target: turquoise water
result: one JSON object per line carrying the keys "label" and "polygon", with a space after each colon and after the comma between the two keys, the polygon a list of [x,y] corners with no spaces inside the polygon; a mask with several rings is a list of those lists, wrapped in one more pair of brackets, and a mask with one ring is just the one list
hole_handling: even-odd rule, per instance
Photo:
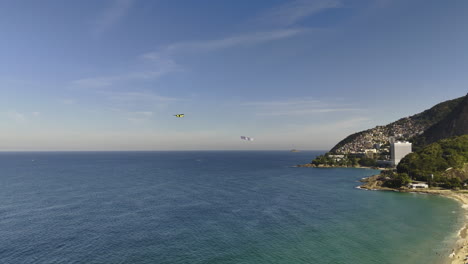
{"label": "turquoise water", "polygon": [[427,195],[357,190],[358,179],[376,173],[372,170],[296,168],[290,166],[308,162],[320,152],[204,152],[154,152],[0,153],[0,263],[276,263],[440,263],[449,254],[457,227],[461,225],[461,207],[455,202],[446,198]]}

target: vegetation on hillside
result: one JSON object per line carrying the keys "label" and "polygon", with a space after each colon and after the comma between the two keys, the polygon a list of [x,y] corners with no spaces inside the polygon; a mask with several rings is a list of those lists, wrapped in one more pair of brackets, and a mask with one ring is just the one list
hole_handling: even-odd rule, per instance
{"label": "vegetation on hillside", "polygon": [[424,124],[430,126],[439,122],[449,115],[463,100],[466,100],[467,96],[463,96],[458,98],[446,101],[438,104],[429,109],[422,112],[418,114],[411,116],[410,118],[415,120],[419,123]]}
{"label": "vegetation on hillside", "polygon": [[468,94],[455,106],[453,110],[440,121],[430,127],[422,134],[415,136],[412,140],[415,150],[418,150],[423,147],[438,140],[446,138],[468,134]]}
{"label": "vegetation on hillside", "polygon": [[317,156],[311,163],[317,166],[325,166],[348,167],[354,167],[358,166],[373,167],[377,166],[376,160],[371,158],[363,157],[358,157],[351,155],[342,155],[345,157],[341,158],[337,158],[332,155],[329,154],[329,153],[325,153],[327,154]]}
{"label": "vegetation on hillside", "polygon": [[412,182],[412,180],[407,173],[396,173],[392,171],[381,171],[381,176],[385,177],[385,180],[382,186],[384,187],[395,188],[399,188],[403,186],[405,186]]}
{"label": "vegetation on hillside", "polygon": [[467,162],[468,164],[468,134],[461,136],[440,140],[427,146],[416,152],[410,153],[399,162],[397,169],[398,173],[407,173],[412,179],[428,181],[428,183],[434,186],[439,186],[451,188],[456,187],[461,187],[463,178],[456,176],[449,176],[449,171],[453,169],[456,170],[462,170]]}
{"label": "vegetation on hillside", "polygon": [[321,165],[326,166],[336,166],[351,167],[356,166],[358,165],[357,161],[358,160],[354,158],[350,158],[336,159],[330,156],[329,156],[327,152],[326,154],[317,156],[311,163],[317,166]]}

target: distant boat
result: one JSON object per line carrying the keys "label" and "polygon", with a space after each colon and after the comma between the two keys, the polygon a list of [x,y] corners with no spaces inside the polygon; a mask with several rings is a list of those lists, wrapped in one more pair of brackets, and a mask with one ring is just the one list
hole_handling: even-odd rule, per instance
{"label": "distant boat", "polygon": [[289,152],[300,152],[300,151],[296,149],[293,149]]}

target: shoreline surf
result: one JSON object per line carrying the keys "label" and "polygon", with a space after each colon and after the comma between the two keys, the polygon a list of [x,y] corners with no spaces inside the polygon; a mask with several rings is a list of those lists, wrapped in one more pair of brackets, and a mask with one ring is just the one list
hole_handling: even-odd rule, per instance
{"label": "shoreline surf", "polygon": [[[468,213],[468,191],[459,191],[436,189],[407,189],[401,190],[377,186],[372,184],[372,189],[365,185],[370,183],[366,183],[355,187],[361,190],[386,191],[424,194],[437,195],[451,199],[457,201],[460,205],[463,211],[462,215],[464,218],[462,226],[457,229],[457,235],[451,250],[447,254],[447,258],[445,258],[442,264],[462,264],[467,263],[468,259]],[[368,179],[372,177],[363,178]]]}

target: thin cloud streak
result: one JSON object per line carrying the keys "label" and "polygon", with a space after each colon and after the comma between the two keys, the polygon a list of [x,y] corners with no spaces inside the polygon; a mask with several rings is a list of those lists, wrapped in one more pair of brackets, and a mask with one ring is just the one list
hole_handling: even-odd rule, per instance
{"label": "thin cloud streak", "polygon": [[266,101],[248,102],[241,104],[247,106],[268,107],[279,107],[290,106],[305,105],[316,104],[321,102],[319,100],[309,99],[298,99],[300,100],[296,100],[276,101]]}
{"label": "thin cloud streak", "polygon": [[289,99],[291,100],[277,101],[267,101],[247,102],[242,104],[243,106],[252,107],[257,116],[269,116],[300,115],[304,115],[320,113],[345,112],[354,111],[359,111],[362,109],[351,107],[347,107],[341,104],[338,106],[323,102],[319,100],[311,99]]}
{"label": "thin cloud streak", "polygon": [[[100,88],[109,87],[118,82],[126,81],[152,79],[156,79],[171,72],[178,71],[183,68],[174,61],[173,57],[185,53],[206,52],[220,50],[240,46],[244,46],[255,45],[267,42],[290,38],[295,36],[313,30],[305,28],[291,28],[287,29],[280,29],[268,31],[260,31],[230,36],[224,38],[201,41],[191,41],[175,43],[171,44],[156,51],[146,53],[139,56],[139,57],[151,62],[150,69],[137,72],[124,73],[111,76],[100,76],[80,79],[72,81],[70,86],[73,88]],[[102,32],[123,18],[133,4],[133,0],[116,0],[113,6],[109,7],[101,16],[96,28],[98,32]],[[293,15],[295,8],[300,9],[304,6],[306,1],[295,1],[291,6],[287,5],[279,7],[276,12],[283,9],[282,16],[298,17],[303,15]],[[318,4],[314,4],[314,12],[329,6],[337,5],[334,0],[322,1]],[[308,14],[314,13],[309,8]]]}
{"label": "thin cloud streak", "polygon": [[160,111],[166,108],[170,105],[177,102],[185,101],[187,99],[162,96],[150,91],[96,91],[96,96],[98,96],[102,102],[102,105],[108,109],[112,109],[112,111],[119,112],[128,116],[128,113],[133,113],[130,117],[130,119],[141,120],[144,115],[146,119],[156,111]]}
{"label": "thin cloud streak", "polygon": [[140,123],[150,119],[152,116],[153,118],[153,112],[149,111],[138,111],[134,112],[128,112],[127,115],[128,115],[127,120],[136,123]]}
{"label": "thin cloud streak", "polygon": [[116,24],[127,15],[135,0],[114,0],[112,5],[103,11],[103,13],[96,19],[94,31],[95,34],[100,34],[112,27]]}
{"label": "thin cloud streak", "polygon": [[342,2],[338,0],[297,0],[273,8],[260,15],[255,20],[257,23],[262,24],[281,26],[290,26],[295,24],[301,20],[307,17],[321,12],[328,9],[334,8],[338,8],[342,7]]}
{"label": "thin cloud streak", "polygon": [[320,108],[316,109],[299,109],[297,110],[291,109],[283,111],[263,112],[255,114],[258,116],[274,116],[293,115],[304,115],[321,113],[342,112],[358,111],[362,109],[350,108],[325,108],[321,109]]}
{"label": "thin cloud streak", "polygon": [[171,45],[167,47],[167,51],[170,52],[183,50],[184,51],[208,51],[227,48],[238,46],[246,45],[250,45],[282,39],[291,37],[301,33],[307,29],[297,28],[295,29],[289,29],[279,30],[264,32],[257,32],[229,37],[221,39],[212,40],[195,42],[191,42],[175,44]]}
{"label": "thin cloud streak", "polygon": [[181,99],[170,97],[161,96],[149,91],[134,92],[102,91],[98,93],[103,95],[109,100],[116,102],[120,102],[125,103],[129,102],[142,103],[147,102],[151,103],[160,102],[168,102],[181,101]]}
{"label": "thin cloud streak", "polygon": [[111,77],[96,77],[92,78],[86,78],[75,80],[71,82],[70,87],[75,88],[95,88],[104,87],[112,85],[113,81],[119,80],[117,79],[119,78]]}
{"label": "thin cloud streak", "polygon": [[75,104],[75,100],[69,98],[65,98],[63,99],[59,99],[59,102],[62,104],[67,105],[71,105]]}
{"label": "thin cloud streak", "polygon": [[[338,0],[296,0],[296,1],[273,8],[256,18],[251,22],[249,26],[257,29],[253,32],[228,36],[224,38],[218,39],[195,41],[189,41],[170,44],[155,51],[149,52],[141,55],[142,58],[154,61],[158,61],[164,58],[167,59],[182,53],[206,52],[219,50],[241,46],[255,45],[267,42],[290,38],[303,33],[314,30],[319,30],[314,28],[305,28],[297,27],[283,28],[286,26],[291,26],[301,19],[308,16],[315,14],[330,8],[338,8],[343,4]],[[267,21],[276,21],[277,26],[281,26],[273,30],[259,30],[261,25]]]}
{"label": "thin cloud streak", "polygon": [[245,46],[258,44],[266,42],[284,39],[292,37],[305,32],[311,29],[299,28],[295,28],[291,29],[285,29],[262,32],[257,32],[245,34],[230,36],[225,38],[201,41],[195,41],[183,42],[171,44],[157,51],[146,53],[140,56],[144,58],[155,61],[161,60],[163,58],[169,58],[180,53],[201,52],[205,52],[224,49],[239,46]]}
{"label": "thin cloud streak", "polygon": [[107,76],[101,76],[88,78],[84,78],[71,81],[69,87],[74,89],[93,88],[99,88],[110,87],[116,83],[132,81],[147,80],[157,79],[165,75],[173,72],[182,70],[183,69],[172,60],[168,59],[161,59],[159,60],[153,60],[151,65],[145,70],[133,72],[129,72],[115,75]]}
{"label": "thin cloud streak", "polygon": [[27,119],[25,114],[18,112],[15,110],[10,110],[6,112],[6,116],[10,119],[18,123],[22,123],[26,121]]}

